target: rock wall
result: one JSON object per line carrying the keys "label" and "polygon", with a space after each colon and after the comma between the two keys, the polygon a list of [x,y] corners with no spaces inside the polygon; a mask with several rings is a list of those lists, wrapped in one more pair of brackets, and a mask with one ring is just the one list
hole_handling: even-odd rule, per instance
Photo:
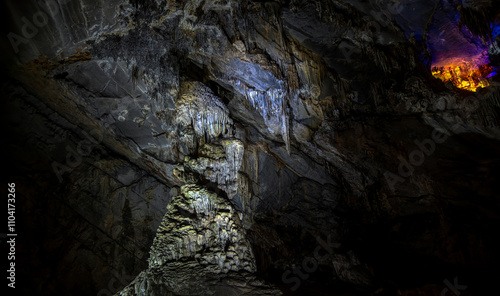
{"label": "rock wall", "polygon": [[[441,1],[226,1],[53,0],[24,3],[6,1],[3,5],[9,25],[4,28],[2,64],[7,75],[2,80],[4,132],[8,140],[6,167],[11,168],[5,180],[14,180],[23,193],[19,201],[24,237],[20,246],[22,292],[50,295],[441,295],[457,277],[464,296],[491,292],[500,275],[496,268],[500,260],[495,232],[500,225],[499,172],[499,83],[496,76],[489,78],[490,86],[471,93],[433,78],[430,72],[431,48],[427,39],[442,8]],[[462,25],[496,47],[487,25],[500,21],[493,1],[449,1],[447,9],[456,13]],[[495,67],[495,52],[492,48],[490,57]]]}

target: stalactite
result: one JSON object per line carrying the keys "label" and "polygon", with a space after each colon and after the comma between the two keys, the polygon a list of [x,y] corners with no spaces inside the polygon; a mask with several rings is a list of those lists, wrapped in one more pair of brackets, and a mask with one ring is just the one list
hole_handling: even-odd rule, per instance
{"label": "stalactite", "polygon": [[220,99],[212,93],[209,88],[198,82],[186,82],[182,85],[180,95],[177,101],[177,106],[176,121],[182,125],[187,126],[192,126],[196,136],[201,144],[207,143],[223,134],[227,132],[232,124],[228,109]]}
{"label": "stalactite", "polygon": [[260,113],[269,129],[275,133],[281,135],[283,140],[285,143],[287,151],[290,152],[289,121],[289,115],[287,109],[287,101],[290,94],[287,90],[286,84],[280,81],[280,88],[271,88],[265,91],[259,91],[255,89],[246,88],[246,96],[248,100],[256,110]]}

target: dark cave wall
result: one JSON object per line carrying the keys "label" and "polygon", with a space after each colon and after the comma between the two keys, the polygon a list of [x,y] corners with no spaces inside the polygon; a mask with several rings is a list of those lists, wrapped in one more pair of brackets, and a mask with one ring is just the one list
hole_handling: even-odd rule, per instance
{"label": "dark cave wall", "polygon": [[[499,246],[494,234],[499,225],[498,172],[498,85],[470,94],[433,78],[429,71],[430,52],[424,38],[437,5],[433,1],[408,3],[390,10],[387,2],[297,1],[117,1],[112,3],[63,1],[49,10],[34,3],[21,7],[8,1],[9,31],[22,35],[23,19],[43,10],[50,18],[17,52],[7,45],[8,62],[4,63],[10,77],[4,79],[5,129],[10,138],[8,166],[14,168],[12,176],[22,189],[23,230],[31,235],[22,242],[23,277],[26,291],[41,294],[114,294],[128,284],[122,295],[183,295],[189,288],[211,295],[277,295],[330,295],[336,291],[362,295],[376,292],[388,295],[440,294],[446,287],[442,280],[458,278],[469,286],[462,295],[489,292],[500,275],[494,269],[499,260],[495,251]],[[229,212],[233,224],[219,228],[237,233],[237,244],[218,249],[217,240],[205,242],[197,254],[228,258],[229,247],[250,246],[253,254],[243,257],[256,265],[254,270],[239,269],[236,258],[227,259],[236,270],[218,269],[218,263],[204,263],[189,251],[192,246],[183,240],[192,232],[156,233],[162,221],[175,229],[189,226],[201,234],[205,217],[188,209],[197,202],[191,199],[190,183],[215,192],[214,203],[225,209],[212,219]],[[410,175],[402,177],[398,167],[428,138],[436,145]],[[291,272],[313,255],[320,245],[327,252],[304,277]],[[161,248],[177,248],[184,257],[155,266],[151,261]],[[165,278],[174,274],[180,278],[167,286]],[[416,20],[409,8],[415,8],[425,22]],[[470,25],[477,19],[468,15],[462,20]],[[387,178],[387,172],[395,174],[398,183]],[[438,144],[436,133],[447,139]],[[150,287],[142,292],[135,291],[146,284]],[[423,39],[408,36],[412,30]],[[299,290],[291,289],[298,280]]]}

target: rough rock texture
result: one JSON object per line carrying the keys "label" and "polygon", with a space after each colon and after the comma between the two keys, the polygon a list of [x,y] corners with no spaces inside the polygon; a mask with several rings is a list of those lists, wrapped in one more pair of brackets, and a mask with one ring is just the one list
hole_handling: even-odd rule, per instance
{"label": "rough rock texture", "polygon": [[256,272],[255,260],[249,243],[245,236],[245,232],[238,217],[237,213],[227,200],[196,185],[184,185],[181,189],[181,195],[174,198],[168,206],[164,219],[157,231],[157,235],[151,247],[148,270],[142,273],[128,286],[119,295],[269,295],[277,295],[282,294],[276,289],[272,289],[262,282],[257,280],[251,275]]}
{"label": "rough rock texture", "polygon": [[[491,293],[500,279],[499,265],[500,190],[497,180],[500,175],[500,83],[495,75],[489,78],[490,86],[472,93],[434,79],[429,70],[437,48],[460,48],[462,41],[475,34],[477,46],[489,42],[490,61],[498,67],[498,46],[491,30],[500,20],[494,1],[375,0],[365,1],[268,1],[60,0],[2,3],[9,25],[4,27],[2,64],[6,74],[2,79],[2,117],[7,149],[5,182],[16,182],[18,190],[19,240],[19,290],[27,295],[451,295],[450,285],[461,285],[460,295],[480,295]],[[441,37],[449,45],[430,42],[429,36]]]}

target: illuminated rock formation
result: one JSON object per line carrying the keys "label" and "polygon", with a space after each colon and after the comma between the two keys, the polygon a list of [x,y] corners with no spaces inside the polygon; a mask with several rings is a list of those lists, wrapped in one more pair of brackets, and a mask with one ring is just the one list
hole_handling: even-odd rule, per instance
{"label": "illuminated rock formation", "polygon": [[453,64],[442,66],[433,66],[432,71],[432,75],[437,78],[438,78],[444,82],[450,81],[455,87],[475,92],[480,87],[484,88],[490,85],[486,78],[490,76],[493,70],[492,67],[485,64],[478,65],[473,63],[461,62],[463,63]]}
{"label": "illuminated rock formation", "polygon": [[214,95],[210,89],[199,82],[184,82],[181,87],[179,97],[176,102],[176,123],[185,126],[191,126],[198,139],[200,146],[219,136],[227,134],[233,121],[229,118],[229,111],[222,101]]}
{"label": "illuminated rock formation", "polygon": [[[186,185],[181,188],[181,195],[174,197],[169,205],[151,248],[148,269],[140,273],[132,283],[116,295],[123,296],[184,295],[281,295],[279,291],[259,281],[250,275],[256,271],[255,261],[250,244],[246,238],[238,214],[228,201],[223,198],[196,185]],[[232,287],[227,288],[230,282]]]}

